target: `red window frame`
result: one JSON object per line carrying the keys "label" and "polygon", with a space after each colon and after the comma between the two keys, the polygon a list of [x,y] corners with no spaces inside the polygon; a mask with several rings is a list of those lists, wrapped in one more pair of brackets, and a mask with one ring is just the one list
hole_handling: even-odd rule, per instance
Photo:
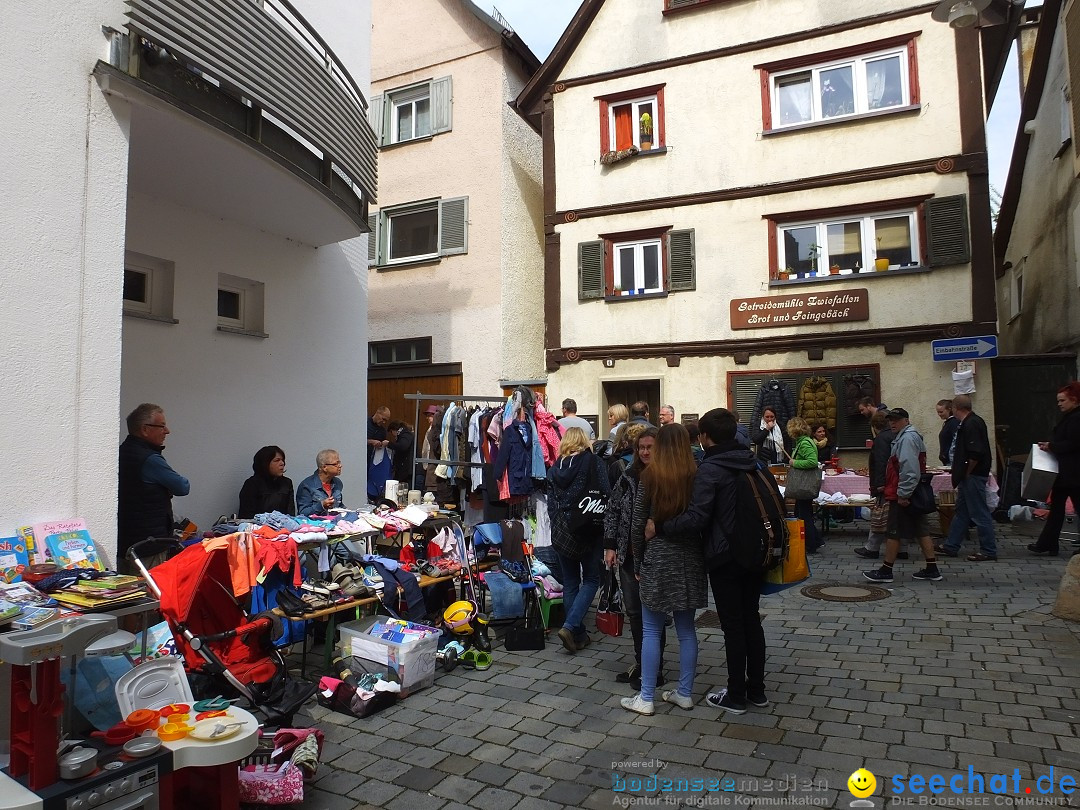
{"label": "red window frame", "polygon": [[610,107],[619,103],[647,96],[656,96],[656,119],[654,123],[654,133],[657,139],[652,149],[666,148],[665,108],[664,95],[665,83],[596,97],[599,102],[600,120],[600,155],[614,150],[611,144],[610,121]]}
{"label": "red window frame", "polygon": [[654,295],[665,294],[669,292],[668,234],[674,227],[670,225],[645,229],[641,229],[632,231],[598,234],[598,238],[604,240],[605,244],[604,269],[604,298],[610,298],[614,296],[614,271],[615,245],[627,242],[649,239],[660,239],[661,283],[663,293],[654,293]]}
{"label": "red window frame", "polygon": [[[866,43],[798,56],[754,66],[759,72],[762,106],[762,125],[765,132],[772,131],[772,104],[771,75],[778,72],[811,67],[836,60],[860,56],[878,51],[905,45],[907,49],[910,93],[907,105],[894,109],[871,113],[875,116],[892,112],[899,112],[920,103],[920,94],[916,41],[922,30]],[[835,121],[812,122],[819,125],[848,121],[861,117],[856,115],[840,118]]]}
{"label": "red window frame", "polygon": [[806,221],[822,221],[847,216],[864,217],[896,209],[913,209],[915,213],[916,228],[920,254],[924,261],[928,255],[927,232],[925,217],[925,203],[932,195],[921,195],[914,197],[890,199],[837,207],[812,209],[774,214],[766,214],[762,217],[768,225],[768,262],[770,279],[777,279],[779,270],[779,256],[778,235],[780,228],[791,223]]}

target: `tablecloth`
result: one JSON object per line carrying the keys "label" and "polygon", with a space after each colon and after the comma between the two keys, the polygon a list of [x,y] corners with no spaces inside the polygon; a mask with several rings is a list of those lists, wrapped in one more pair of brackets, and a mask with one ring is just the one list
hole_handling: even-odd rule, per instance
{"label": "tablecloth", "polygon": [[[858,494],[869,494],[869,480],[867,476],[863,476],[850,472],[846,472],[836,475],[825,475],[822,482],[821,492],[827,494],[841,493],[846,496]],[[934,475],[932,482],[932,487],[935,493],[952,490],[951,476],[946,473]],[[998,492],[998,484],[995,477],[991,474],[987,488],[988,492]]]}

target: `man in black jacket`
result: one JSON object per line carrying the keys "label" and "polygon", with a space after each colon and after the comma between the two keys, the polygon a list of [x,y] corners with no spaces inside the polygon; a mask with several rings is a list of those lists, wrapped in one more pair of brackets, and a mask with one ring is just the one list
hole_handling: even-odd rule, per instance
{"label": "man in black jacket", "polygon": [[985,498],[991,467],[991,449],[986,422],[972,411],[972,401],[969,395],[958,395],[953,400],[953,413],[960,422],[953,445],[952,482],[957,492],[955,511],[947,539],[936,551],[951,557],[958,556],[970,523],[975,523],[981,551],[967,557],[968,562],[995,561],[997,557],[994,524]]}
{"label": "man in black jacket", "polygon": [[[705,699],[710,705],[734,714],[746,713],[748,702],[760,708],[770,704],[764,690],[765,640],[759,612],[759,599],[763,574],[742,568],[733,558],[727,538],[736,531],[736,476],[741,470],[750,471],[757,466],[752,452],[736,440],[737,419],[728,409],[716,408],[703,415],[698,424],[704,456],[695,479],[691,504],[686,512],[665,521],[659,533],[702,531],[707,560],[719,560],[708,573],[718,614],[724,634],[728,673],[728,687],[708,694]],[[652,536],[647,525],[646,537]]]}

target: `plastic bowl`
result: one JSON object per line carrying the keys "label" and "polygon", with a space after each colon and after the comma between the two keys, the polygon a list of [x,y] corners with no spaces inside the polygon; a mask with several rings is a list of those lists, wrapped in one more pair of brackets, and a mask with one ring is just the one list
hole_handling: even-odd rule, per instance
{"label": "plastic bowl", "polygon": [[161,738],[154,736],[140,736],[126,742],[123,747],[124,753],[133,757],[143,757],[148,756],[156,752],[160,749],[162,742]]}

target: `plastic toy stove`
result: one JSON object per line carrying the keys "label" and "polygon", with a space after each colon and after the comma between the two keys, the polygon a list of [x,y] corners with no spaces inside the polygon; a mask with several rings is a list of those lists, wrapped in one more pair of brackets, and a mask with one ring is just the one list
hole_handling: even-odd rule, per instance
{"label": "plastic toy stove", "polygon": [[[83,741],[81,746],[99,749],[97,768],[87,776],[72,780],[60,780],[49,786],[33,791],[43,800],[43,810],[156,810],[160,808],[161,782],[169,778],[173,769],[173,754],[165,746],[152,755],[136,758],[125,755],[121,747],[110,747],[96,741]],[[27,780],[23,777],[16,780],[25,785]]]}

